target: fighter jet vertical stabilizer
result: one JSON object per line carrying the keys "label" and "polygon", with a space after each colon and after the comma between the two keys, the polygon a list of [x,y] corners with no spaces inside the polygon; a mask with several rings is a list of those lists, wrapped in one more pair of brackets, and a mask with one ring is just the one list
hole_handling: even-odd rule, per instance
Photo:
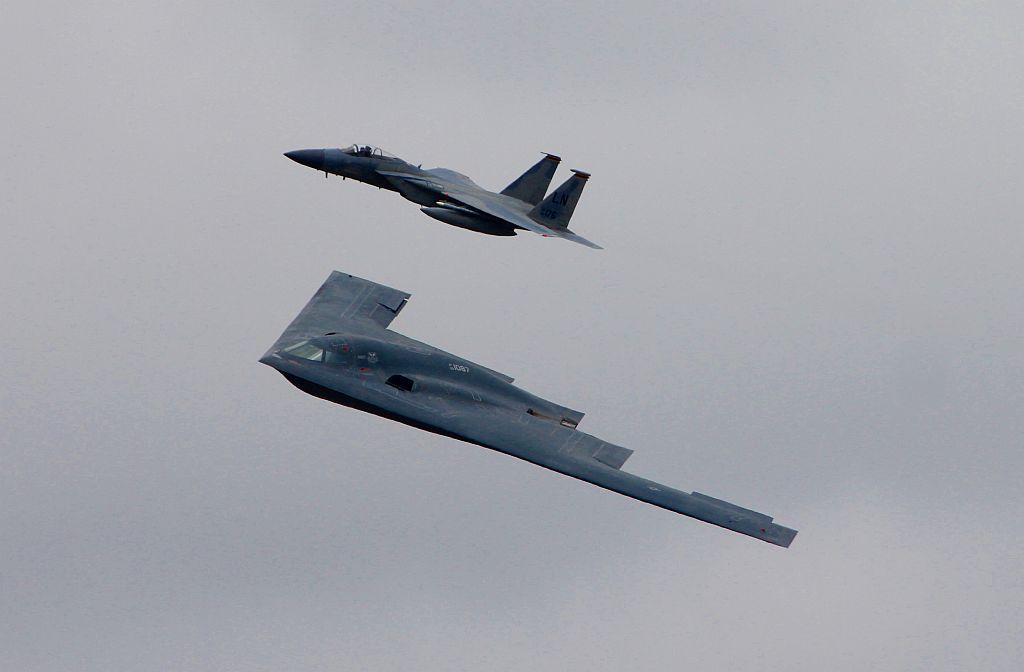
{"label": "fighter jet vertical stabilizer", "polygon": [[571,177],[528,213],[531,218],[553,229],[566,229],[585,185],[591,174],[574,169]]}
{"label": "fighter jet vertical stabilizer", "polygon": [[509,196],[535,206],[543,200],[555,172],[562,158],[551,154],[545,154],[545,158],[540,160],[501,192],[501,195]]}

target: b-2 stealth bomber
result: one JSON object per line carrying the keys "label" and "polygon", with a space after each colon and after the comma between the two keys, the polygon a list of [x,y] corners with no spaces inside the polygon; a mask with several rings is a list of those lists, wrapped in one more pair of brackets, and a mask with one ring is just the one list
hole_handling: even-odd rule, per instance
{"label": "b-2 stealth bomber", "polygon": [[280,372],[289,382],[310,395],[441,435],[486,447],[650,504],[788,548],[797,531],[773,523],[769,516],[699,493],[686,493],[620,470],[633,451],[596,438],[576,429],[584,414],[536,396],[513,385],[510,377],[387,329],[411,296],[407,293],[335,271],[260,360]]}
{"label": "b-2 stealth bomber", "polygon": [[567,239],[597,249],[601,247],[567,229],[569,222],[589,174],[575,169],[568,180],[545,198],[546,192],[561,158],[548,154],[498,194],[476,185],[468,176],[446,168],[423,169],[381,149],[367,145],[352,145],[344,148],[305,149],[286,152],[285,156],[303,165],[328,174],[335,174],[399,193],[403,197],[421,206],[421,211],[430,217],[457,227],[495,236],[513,236],[519,230],[528,230],[542,235]]}

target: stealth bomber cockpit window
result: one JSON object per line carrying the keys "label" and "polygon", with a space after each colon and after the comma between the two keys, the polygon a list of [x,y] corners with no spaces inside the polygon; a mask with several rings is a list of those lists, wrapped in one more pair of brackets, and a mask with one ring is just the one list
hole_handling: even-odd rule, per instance
{"label": "stealth bomber cockpit window", "polygon": [[303,341],[284,350],[284,352],[289,355],[295,357],[312,361],[322,361],[324,350],[308,341]]}
{"label": "stealth bomber cockpit window", "polygon": [[340,365],[346,365],[351,363],[351,349],[348,343],[334,343],[326,349],[324,357],[324,362],[329,364]]}

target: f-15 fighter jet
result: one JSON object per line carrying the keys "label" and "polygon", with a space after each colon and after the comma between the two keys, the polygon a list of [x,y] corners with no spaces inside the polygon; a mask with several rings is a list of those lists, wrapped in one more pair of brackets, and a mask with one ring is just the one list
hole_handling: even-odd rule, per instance
{"label": "f-15 fighter jet", "polygon": [[286,152],[285,156],[301,164],[327,174],[331,173],[397,192],[406,199],[420,205],[424,214],[453,226],[491,235],[506,236],[516,235],[516,230],[528,230],[542,235],[567,239],[597,249],[601,247],[567,229],[569,222],[589,174],[573,169],[573,176],[545,198],[546,192],[561,158],[548,154],[513,182],[500,193],[491,192],[474,183],[469,177],[447,168],[424,169],[413,165],[379,148],[369,146],[352,145],[344,148],[305,149]]}
{"label": "f-15 fighter jet", "polygon": [[541,398],[513,385],[513,378],[387,329],[405,305],[410,294],[335,271],[260,360],[280,372],[290,382],[307,394],[435,433],[483,446],[651,504],[787,548],[798,532],[773,523],[769,516],[699,493],[686,493],[620,470],[633,451],[604,441],[576,429],[584,414]]}

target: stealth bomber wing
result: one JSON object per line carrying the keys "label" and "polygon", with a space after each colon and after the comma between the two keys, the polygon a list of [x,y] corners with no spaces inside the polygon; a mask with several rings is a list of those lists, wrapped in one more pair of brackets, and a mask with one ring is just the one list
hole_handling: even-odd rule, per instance
{"label": "stealth bomber wing", "polygon": [[405,305],[410,294],[335,271],[261,359],[301,390],[319,398],[391,419],[420,429],[490,448],[620,494],[787,548],[797,531],[774,523],[772,517],[699,493],[687,493],[626,472],[621,468],[633,451],[577,430],[584,413],[541,398],[513,385],[513,378],[387,329]]}
{"label": "stealth bomber wing", "polygon": [[446,168],[423,169],[380,149],[366,145],[352,145],[345,148],[333,148],[297,150],[285,153],[288,158],[319,171],[352,179],[395,192],[421,206],[421,211],[428,216],[454,226],[490,235],[510,236],[523,229],[549,237],[559,237],[597,249],[602,248],[567,228],[589,174],[574,170],[572,176],[549,195],[545,195],[561,158],[548,153],[500,193],[488,191],[460,173]]}

